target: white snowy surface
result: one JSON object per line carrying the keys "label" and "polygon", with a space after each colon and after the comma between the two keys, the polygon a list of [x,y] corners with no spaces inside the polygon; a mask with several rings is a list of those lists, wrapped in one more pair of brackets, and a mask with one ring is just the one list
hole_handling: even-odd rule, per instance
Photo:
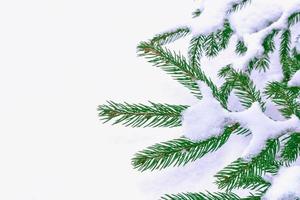
{"label": "white snowy surface", "polygon": [[251,139],[250,143],[243,152],[242,156],[245,157],[256,155],[264,148],[267,140],[278,137],[288,132],[296,131],[300,131],[300,120],[296,116],[292,116],[290,119],[283,121],[275,121],[266,116],[261,109],[259,103],[255,102],[250,108],[244,111],[240,112],[235,112],[229,113],[229,117],[232,121],[240,123],[242,127],[249,129],[251,132]]}
{"label": "white snowy surface", "polygon": [[300,87],[300,70],[296,72],[288,83],[288,85],[292,87],[293,85],[295,87],[296,86]]}
{"label": "white snowy surface", "polygon": [[239,2],[239,0],[213,0],[215,1],[207,0],[201,0],[199,4],[199,7],[201,11],[202,12],[200,16],[193,20],[192,19],[191,25],[192,31],[194,35],[205,34],[205,35],[215,31],[223,27],[224,21],[225,20],[227,11],[231,8],[233,4]]}
{"label": "white snowy surface", "polygon": [[294,41],[295,41],[295,46],[298,53],[300,52],[300,35],[299,35],[297,36],[296,37]]}
{"label": "white snowy surface", "polygon": [[183,123],[183,131],[185,136],[193,140],[204,140],[214,136],[217,136],[223,133],[226,123],[226,119],[227,113],[223,108],[219,102],[214,98],[210,89],[210,88],[203,83],[199,81],[199,87],[203,97],[200,102],[190,107],[185,111],[184,111],[182,119]]}
{"label": "white snowy surface", "polygon": [[300,195],[300,166],[294,166],[287,168],[283,168],[280,170],[278,175],[273,178],[272,185],[270,189],[267,192],[263,199],[266,200],[295,200],[297,196],[298,198]]}

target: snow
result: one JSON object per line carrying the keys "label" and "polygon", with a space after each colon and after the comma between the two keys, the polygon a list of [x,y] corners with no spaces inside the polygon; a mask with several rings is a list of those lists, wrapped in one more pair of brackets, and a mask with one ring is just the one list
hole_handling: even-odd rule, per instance
{"label": "snow", "polygon": [[268,190],[263,199],[264,200],[294,200],[298,197],[300,197],[300,166],[291,166],[293,167],[286,168],[282,168],[279,172],[277,176],[273,178],[272,185],[270,189]]}
{"label": "snow", "polygon": [[202,34],[206,35],[216,31],[217,30],[223,27],[224,21],[227,15],[227,11],[231,8],[233,3],[239,2],[239,0],[215,0],[213,1],[209,0],[202,0],[200,5],[199,6],[202,12],[200,16],[194,19],[191,23],[192,32],[194,35],[198,35]]}
{"label": "snow", "polygon": [[300,70],[296,72],[288,83],[288,86],[293,87],[300,87]]}
{"label": "snow", "polygon": [[200,140],[204,140],[214,136],[217,136],[223,133],[223,130],[225,125],[227,113],[222,107],[218,101],[214,98],[209,87],[204,84],[200,82],[199,87],[203,96],[202,100],[198,103],[190,107],[185,111],[184,111],[182,119],[183,123],[183,131],[186,137],[196,141]]}
{"label": "snow", "polygon": [[290,119],[281,121],[276,121],[265,115],[258,102],[254,102],[251,107],[243,111],[237,112],[229,112],[223,108],[217,100],[213,96],[210,90],[210,88],[203,83],[199,82],[199,87],[203,96],[199,103],[187,109],[183,114],[183,130],[186,137],[195,141],[204,140],[222,134],[224,126],[231,124],[238,123],[243,127],[249,129],[251,132],[251,140],[248,146],[244,150],[244,152],[240,155],[245,158],[250,158],[261,152],[265,146],[268,139],[276,138],[290,132],[296,131],[300,131],[300,121],[296,116],[292,116]]}
{"label": "snow", "polygon": [[275,121],[266,116],[261,109],[259,103],[255,102],[250,108],[240,112],[226,112],[216,100],[212,97],[205,96],[205,98],[198,104],[192,107],[183,114],[183,125],[185,136],[193,140],[201,140],[222,134],[222,127],[227,124],[231,124],[237,122],[243,127],[249,129],[251,132],[251,140],[249,145],[245,149],[241,156],[246,158],[256,156],[265,146],[267,140],[278,137],[286,133],[296,131],[300,131],[300,120],[296,116],[292,116],[290,119],[283,121]]}
{"label": "snow", "polygon": [[295,47],[298,53],[300,53],[300,35],[298,35],[295,40]]}
{"label": "snow", "polygon": [[[267,27],[268,27],[269,23],[272,22],[277,21],[280,17],[282,13],[282,7],[278,1],[263,0],[263,1],[254,0],[247,4],[242,10],[232,13],[229,18],[230,22],[230,23],[234,29],[235,33],[241,38],[242,38],[247,34],[251,34],[259,31]],[[272,6],[270,6],[270,3],[272,3]]]}
{"label": "snow", "polygon": [[296,131],[300,131],[300,120],[296,116],[292,116],[290,119],[283,121],[275,121],[266,116],[263,112],[258,102],[254,102],[250,108],[244,111],[240,112],[235,112],[229,113],[229,118],[234,122],[239,122],[241,126],[250,130],[251,132],[251,140],[249,145],[247,146],[242,154],[242,157],[251,157],[257,155],[265,146],[267,140],[278,137],[288,132]]}

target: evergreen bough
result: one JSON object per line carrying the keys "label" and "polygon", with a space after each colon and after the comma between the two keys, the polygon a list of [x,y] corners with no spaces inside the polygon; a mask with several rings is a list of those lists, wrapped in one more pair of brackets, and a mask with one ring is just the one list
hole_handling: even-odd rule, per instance
{"label": "evergreen bough", "polygon": [[[221,87],[217,87],[201,68],[200,63],[201,56],[213,57],[217,56],[219,52],[227,47],[233,32],[229,22],[225,19],[223,28],[208,35],[199,35],[191,37],[187,58],[163,46],[191,34],[191,30],[187,27],[182,27],[157,35],[149,41],[142,42],[137,46],[138,55],[144,57],[155,66],[162,69],[190,91],[194,96],[201,100],[202,96],[197,84],[199,80],[205,83],[211,90],[214,96],[227,111],[227,103],[230,92],[234,92],[243,106],[248,109],[254,102],[259,102],[263,111],[265,107],[265,103],[262,97],[269,99],[280,108],[282,115],[288,118],[295,114],[300,119],[300,105],[297,99],[300,94],[300,87],[288,87],[288,82],[291,78],[300,68],[300,56],[295,49],[291,49],[291,28],[300,21],[300,11],[289,16],[286,28],[282,30],[274,29],[264,39],[262,45],[264,52],[260,57],[254,57],[248,64],[246,71],[237,71],[230,65],[225,66],[219,73],[219,77],[224,78],[225,82]],[[217,173],[215,183],[222,192],[210,192],[167,194],[160,199],[167,200],[259,200],[272,184],[263,178],[264,174],[275,175],[282,166],[290,166],[300,155],[300,133],[296,132],[269,140],[263,150],[250,160],[238,159]],[[135,154],[132,160],[133,167],[140,171],[153,170],[160,170],[168,167],[183,166],[221,148],[228,140],[232,134],[242,134],[246,137],[252,133],[243,128],[238,123],[224,128],[224,133],[219,136],[196,142],[184,137],[153,145]],[[182,114],[189,106],[185,105],[173,105],[149,102],[148,105],[140,104],[118,103],[111,101],[98,107],[100,119],[106,122],[110,121],[114,124],[120,124],[133,127],[166,127],[170,128],[181,126]],[[276,50],[274,39],[278,34],[280,38],[279,58],[284,78],[279,82],[270,82],[262,91],[258,90],[249,75],[252,70],[267,71],[270,66],[270,54]],[[251,4],[251,0],[243,0],[238,3],[233,4],[232,8],[228,10],[228,14],[238,11]],[[240,39],[236,45],[236,54],[243,55],[247,52],[247,45]],[[247,189],[252,190],[248,197],[241,197],[233,193],[233,189]],[[197,9],[192,14],[194,18],[201,16],[201,10]]]}

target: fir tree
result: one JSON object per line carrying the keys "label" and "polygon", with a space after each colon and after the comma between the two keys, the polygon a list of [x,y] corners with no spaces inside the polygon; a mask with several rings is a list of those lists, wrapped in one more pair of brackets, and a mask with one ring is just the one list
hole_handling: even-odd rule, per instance
{"label": "fir tree", "polygon": [[[299,35],[299,29],[295,28],[300,20],[300,9],[292,9],[283,14],[281,18],[271,22],[257,32],[264,32],[259,48],[263,49],[260,53],[252,54],[249,44],[242,37],[236,40],[235,54],[242,58],[248,55],[244,65],[237,68],[234,61],[228,65],[224,65],[218,75],[224,82],[221,86],[217,86],[201,67],[201,58],[205,56],[213,58],[219,55],[221,51],[227,49],[231,39],[236,33],[230,22],[229,18],[233,13],[241,12],[251,6],[254,1],[246,0],[233,0],[228,2],[227,10],[224,11],[224,17],[222,25],[208,33],[194,33],[193,28],[189,26],[183,27],[157,35],[148,41],[141,42],[137,47],[138,55],[144,57],[155,66],[163,70],[185,87],[201,102],[208,98],[204,88],[199,86],[199,81],[209,88],[211,95],[218,103],[228,122],[221,128],[222,132],[203,139],[193,140],[185,135],[180,138],[154,145],[136,153],[132,160],[133,167],[140,171],[153,170],[161,170],[165,168],[183,166],[221,148],[233,134],[239,134],[257,139],[256,131],[242,114],[253,112],[254,105],[258,105],[257,111],[266,117],[267,102],[272,102],[284,118],[285,124],[290,125],[283,131],[275,132],[271,135],[265,134],[264,141],[259,141],[263,146],[254,154],[250,147],[249,153],[236,160],[215,175],[215,182],[221,192],[210,192],[167,194],[161,198],[165,200],[218,200],[225,199],[231,200],[238,199],[249,200],[264,199],[273,182],[265,178],[266,175],[274,178],[282,168],[293,165],[296,161],[300,154],[300,134],[299,130],[300,108],[299,98],[300,94],[300,85],[291,86],[289,82],[300,69],[300,55],[292,38]],[[182,114],[192,106],[184,105],[173,105],[149,102],[148,105],[140,104],[118,103],[111,101],[98,107],[99,115],[102,120],[133,127],[175,127],[182,126],[185,119]],[[266,73],[271,69],[271,56],[277,55],[278,51],[278,58],[282,72],[282,76],[280,80],[270,82],[262,88],[258,88],[251,77],[253,72]],[[187,58],[169,49],[165,45],[187,36],[191,36]],[[235,112],[228,107],[230,94],[235,94],[245,111]],[[248,189],[252,191],[248,197],[242,197],[232,191],[237,189]],[[194,19],[200,18],[205,7],[192,12]],[[282,123],[277,120],[268,119],[271,124]],[[281,20],[284,25],[272,27]],[[299,194],[294,194],[293,199],[300,198]],[[295,122],[290,126],[291,122]]]}

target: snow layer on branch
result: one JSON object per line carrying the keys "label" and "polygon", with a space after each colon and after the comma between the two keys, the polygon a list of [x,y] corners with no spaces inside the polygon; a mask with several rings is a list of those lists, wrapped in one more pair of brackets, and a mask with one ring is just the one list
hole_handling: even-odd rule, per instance
{"label": "snow layer on branch", "polygon": [[217,136],[223,133],[223,130],[225,125],[226,117],[228,114],[226,110],[224,110],[220,104],[213,96],[210,89],[204,84],[200,82],[199,86],[203,97],[201,101],[193,106],[189,107],[183,114],[183,130],[186,137],[196,141],[200,140],[204,140],[214,136]]}
{"label": "snow layer on branch", "polygon": [[287,168],[282,168],[272,182],[272,186],[271,187],[267,192],[263,199],[266,200],[294,200],[297,198],[295,197],[300,197],[300,166],[295,166]]}
{"label": "snow layer on branch", "polygon": [[255,102],[250,108],[244,111],[240,112],[235,112],[229,113],[229,118],[234,122],[238,122],[241,126],[250,130],[252,134],[252,137],[250,143],[244,151],[242,156],[245,157],[257,155],[265,146],[267,140],[278,137],[288,132],[295,131],[299,129],[300,125],[300,120],[296,116],[292,116],[289,120],[281,121],[274,121],[264,114],[260,107],[259,103]]}
{"label": "snow layer on branch", "polygon": [[223,27],[224,21],[227,15],[227,11],[231,8],[233,4],[238,2],[241,0],[202,0],[200,6],[199,6],[202,12],[200,16],[192,21],[191,25],[192,31],[194,35],[198,35],[202,34],[207,35]]}
{"label": "snow layer on branch", "polygon": [[300,70],[296,72],[288,83],[289,86],[292,87],[300,87]]}
{"label": "snow layer on branch", "polygon": [[250,158],[261,152],[265,146],[267,140],[278,137],[286,133],[296,131],[300,131],[300,121],[296,116],[292,116],[290,119],[283,121],[275,121],[264,114],[258,102],[255,102],[250,108],[240,112],[229,112],[223,108],[217,100],[213,96],[209,88],[203,84],[198,84],[203,95],[203,99],[197,104],[187,109],[183,114],[183,130],[186,137],[196,141],[203,140],[219,135],[223,133],[224,126],[235,123],[239,123],[243,127],[249,129],[252,133],[251,141],[242,154],[243,158]]}
{"label": "snow layer on branch", "polygon": [[262,44],[263,40],[272,30],[277,29],[282,29],[286,28],[288,24],[287,21],[288,17],[293,13],[300,10],[300,0],[284,0],[286,1],[278,0],[252,0],[250,4],[240,11],[234,13],[229,17],[230,23],[235,32],[245,43],[248,49],[245,55],[236,60],[233,64],[234,68],[239,69],[244,69],[247,65],[250,60],[255,57],[259,57],[263,52]]}

